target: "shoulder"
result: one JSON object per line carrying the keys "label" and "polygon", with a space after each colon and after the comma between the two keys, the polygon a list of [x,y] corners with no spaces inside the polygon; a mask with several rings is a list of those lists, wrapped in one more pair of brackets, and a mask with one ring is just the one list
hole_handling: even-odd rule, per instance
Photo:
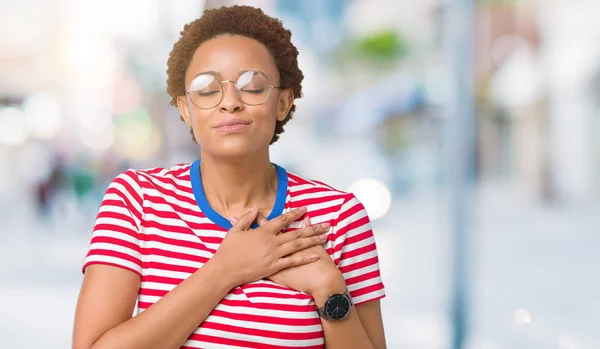
{"label": "shoulder", "polygon": [[342,190],[321,181],[304,177],[288,171],[288,186],[290,194],[295,201],[305,201],[305,203],[318,204],[329,204],[329,206],[335,207],[335,211],[343,211],[349,203],[360,203],[353,193]]}
{"label": "shoulder", "polygon": [[166,184],[173,185],[189,182],[189,171],[191,164],[187,163],[185,164],[180,164],[167,168],[159,167],[140,169],[135,169],[131,168],[124,171],[115,177],[109,186],[109,190],[113,188],[133,194],[141,195],[144,188],[153,187],[157,185],[162,186]]}
{"label": "shoulder", "polygon": [[167,168],[162,167],[158,167],[142,169],[136,169],[138,170],[131,169],[125,172],[130,171],[134,173],[142,180],[146,180],[150,181],[154,180],[158,180],[158,181],[170,179],[175,180],[189,180],[190,174],[190,170],[192,163],[186,163],[182,164],[178,164]]}
{"label": "shoulder", "polygon": [[126,179],[135,182],[138,191],[141,191],[143,187],[154,186],[174,185],[183,187],[187,187],[190,179],[190,171],[191,163],[186,163],[184,164],[178,164],[167,168],[161,167],[157,167],[141,169],[128,169],[116,177],[115,181],[122,179]]}
{"label": "shoulder", "polygon": [[318,193],[323,194],[338,195],[345,196],[350,194],[342,190],[336,188],[328,184],[314,179],[310,179],[291,172],[287,171],[288,179],[288,185],[289,189],[292,194]]}

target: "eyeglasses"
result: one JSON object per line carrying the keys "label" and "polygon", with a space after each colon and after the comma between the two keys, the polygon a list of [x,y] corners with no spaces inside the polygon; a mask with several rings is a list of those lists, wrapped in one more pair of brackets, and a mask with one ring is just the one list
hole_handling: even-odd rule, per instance
{"label": "eyeglasses", "polygon": [[245,71],[235,81],[231,80],[220,81],[213,73],[204,73],[199,75],[193,79],[186,94],[195,106],[202,109],[210,109],[215,107],[222,101],[224,94],[224,83],[234,83],[236,95],[244,104],[254,106],[264,103],[268,98],[273,88],[281,89],[284,87],[278,86],[272,86],[266,74],[260,71]]}

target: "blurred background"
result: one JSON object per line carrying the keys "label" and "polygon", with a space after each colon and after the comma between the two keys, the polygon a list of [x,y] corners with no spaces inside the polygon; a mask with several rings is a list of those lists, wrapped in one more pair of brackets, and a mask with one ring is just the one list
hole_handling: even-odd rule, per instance
{"label": "blurred background", "polygon": [[[373,222],[388,297],[382,301],[388,348],[449,349],[457,335],[465,335],[464,348],[480,349],[539,348],[576,349],[600,348],[600,175],[600,0],[480,0],[475,2],[434,0],[265,0],[245,1],[205,0],[92,0],[1,0],[0,5],[0,342],[2,348],[69,348],[73,316],[82,276],[80,270],[99,203],[108,183],[124,169],[166,166],[196,160],[199,151],[166,95],[166,61],[183,25],[198,17],[204,9],[234,4],[252,4],[283,20],[300,52],[300,65],[305,75],[304,93],[293,121],[272,149],[273,161],[297,173],[355,193],[364,203]],[[473,44],[472,55],[465,44]]]}

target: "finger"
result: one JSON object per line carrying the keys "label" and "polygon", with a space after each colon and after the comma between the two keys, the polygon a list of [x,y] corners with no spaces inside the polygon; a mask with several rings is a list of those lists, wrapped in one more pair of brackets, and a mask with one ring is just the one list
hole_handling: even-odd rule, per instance
{"label": "finger", "polygon": [[310,217],[307,215],[305,219],[303,220],[302,224],[302,228],[310,226]]}
{"label": "finger", "polygon": [[298,229],[292,232],[288,232],[284,234],[279,235],[277,238],[279,245],[282,245],[296,240],[326,233],[330,229],[330,224],[326,222],[326,223],[319,224]]}
{"label": "finger", "polygon": [[307,215],[305,219],[303,219],[302,223],[301,228],[305,228],[309,226],[310,226],[310,219],[308,215]]}
{"label": "finger", "polygon": [[231,231],[239,231],[248,230],[253,222],[254,222],[258,213],[257,207],[253,206],[252,208],[248,210],[245,214],[241,216],[237,222],[235,223],[231,229]]}
{"label": "finger", "polygon": [[[281,245],[277,248],[277,252],[279,256],[286,256],[311,247],[323,244],[327,238],[327,234],[321,234],[321,235],[292,240]],[[281,235],[287,235],[286,233]]]}
{"label": "finger", "polygon": [[232,226],[236,224],[236,223],[239,219],[237,217],[233,216],[231,217],[229,218],[231,219],[229,219],[232,225]]}
{"label": "finger", "polygon": [[264,225],[269,222],[268,221],[267,218],[262,215],[263,214],[258,213],[256,220],[256,221],[259,226],[263,226]]}
{"label": "finger", "polygon": [[303,256],[293,256],[281,258],[276,261],[274,265],[275,270],[274,273],[287,268],[304,265],[317,261],[321,257],[314,253],[313,255]]}
{"label": "finger", "polygon": [[302,207],[290,211],[283,214],[269,221],[264,226],[264,228],[270,231],[275,234],[279,232],[306,213],[306,207]]}

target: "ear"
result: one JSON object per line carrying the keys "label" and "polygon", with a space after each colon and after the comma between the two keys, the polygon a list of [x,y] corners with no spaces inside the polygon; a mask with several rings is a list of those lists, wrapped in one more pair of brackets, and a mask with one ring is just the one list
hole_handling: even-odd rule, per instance
{"label": "ear", "polygon": [[279,100],[277,114],[277,121],[284,121],[287,116],[294,103],[295,98],[292,89],[282,89],[279,95]]}
{"label": "ear", "polygon": [[177,99],[177,105],[181,115],[183,119],[190,128],[192,128],[192,122],[188,106],[187,100],[187,96],[183,95],[185,96],[178,96]]}

